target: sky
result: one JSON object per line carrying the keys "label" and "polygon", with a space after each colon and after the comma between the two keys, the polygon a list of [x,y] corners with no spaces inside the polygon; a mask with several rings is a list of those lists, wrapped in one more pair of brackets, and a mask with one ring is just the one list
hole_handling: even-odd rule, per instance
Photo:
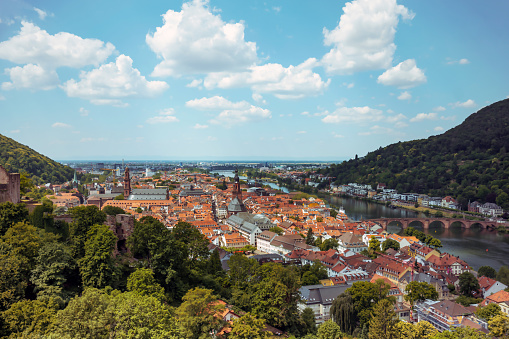
{"label": "sky", "polygon": [[396,142],[425,138],[442,133],[464,121],[469,115],[490,104],[509,97],[509,20],[509,1],[439,0],[420,1],[372,0],[332,1],[272,0],[118,1],[71,1],[55,0],[41,1],[1,0],[0,8],[0,133],[57,160],[315,160],[338,161],[348,159]]}

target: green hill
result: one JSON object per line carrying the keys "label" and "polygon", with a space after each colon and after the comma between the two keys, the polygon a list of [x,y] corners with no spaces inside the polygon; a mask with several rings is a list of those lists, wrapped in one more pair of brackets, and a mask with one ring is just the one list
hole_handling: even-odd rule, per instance
{"label": "green hill", "polygon": [[53,183],[62,183],[73,178],[73,170],[69,167],[64,166],[22,144],[19,143],[12,139],[0,134],[0,164],[10,172],[18,172],[22,173],[26,172],[33,182],[37,184],[50,182]]}
{"label": "green hill", "polygon": [[420,140],[396,143],[369,153],[363,158],[355,159],[321,170],[321,173],[334,176],[338,184],[353,182],[375,185],[383,182],[390,188],[394,188],[401,192],[425,193],[434,196],[443,196],[450,195],[457,198],[462,205],[466,206],[468,201],[495,202],[505,208],[509,208],[509,156],[507,152],[509,147],[509,98],[486,107],[471,115],[460,125],[440,135]]}

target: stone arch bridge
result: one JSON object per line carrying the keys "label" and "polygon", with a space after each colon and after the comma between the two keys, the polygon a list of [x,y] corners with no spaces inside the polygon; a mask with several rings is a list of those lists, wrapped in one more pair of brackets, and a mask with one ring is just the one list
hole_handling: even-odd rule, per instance
{"label": "stone arch bridge", "polygon": [[462,228],[470,229],[474,224],[479,224],[481,228],[488,229],[496,229],[501,226],[503,226],[509,230],[509,223],[499,223],[491,221],[485,221],[473,220],[450,218],[381,218],[377,219],[368,219],[381,225],[384,230],[386,230],[388,225],[393,222],[397,222],[400,223],[403,229],[409,227],[411,223],[416,222],[420,223],[424,229],[429,229],[430,224],[434,222],[439,222],[444,228],[448,229],[455,222],[459,222]]}

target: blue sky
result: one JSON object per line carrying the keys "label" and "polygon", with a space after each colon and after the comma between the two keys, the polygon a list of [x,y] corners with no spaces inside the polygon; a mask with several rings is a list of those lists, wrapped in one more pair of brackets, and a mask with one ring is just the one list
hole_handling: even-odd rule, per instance
{"label": "blue sky", "polygon": [[156,159],[177,160],[200,159],[214,160],[237,159],[338,160],[347,159],[395,142],[424,138],[441,133],[459,124],[472,113],[487,105],[508,97],[509,22],[504,18],[509,11],[508,1],[439,0],[421,1],[382,0],[322,1],[179,1],[19,1],[5,0],[0,3],[0,99],[1,133],[55,159]]}

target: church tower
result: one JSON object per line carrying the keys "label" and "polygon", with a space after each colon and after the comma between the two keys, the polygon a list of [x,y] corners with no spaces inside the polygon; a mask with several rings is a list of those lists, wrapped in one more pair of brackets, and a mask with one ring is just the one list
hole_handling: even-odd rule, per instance
{"label": "church tower", "polygon": [[125,170],[124,177],[124,199],[127,199],[131,192],[131,189],[130,174],[128,166]]}
{"label": "church tower", "polygon": [[238,169],[235,170],[235,174],[234,181],[235,179],[233,194],[232,193],[232,198],[233,198],[237,197],[241,202],[242,200],[242,192],[240,186],[240,181],[238,173]]}
{"label": "church tower", "polygon": [[235,172],[235,174],[234,181],[235,179],[234,188],[232,194],[232,200],[228,206],[228,215],[230,216],[236,214],[240,212],[246,212],[247,210],[242,200],[242,193],[240,184],[240,180],[238,174],[238,168]]}

